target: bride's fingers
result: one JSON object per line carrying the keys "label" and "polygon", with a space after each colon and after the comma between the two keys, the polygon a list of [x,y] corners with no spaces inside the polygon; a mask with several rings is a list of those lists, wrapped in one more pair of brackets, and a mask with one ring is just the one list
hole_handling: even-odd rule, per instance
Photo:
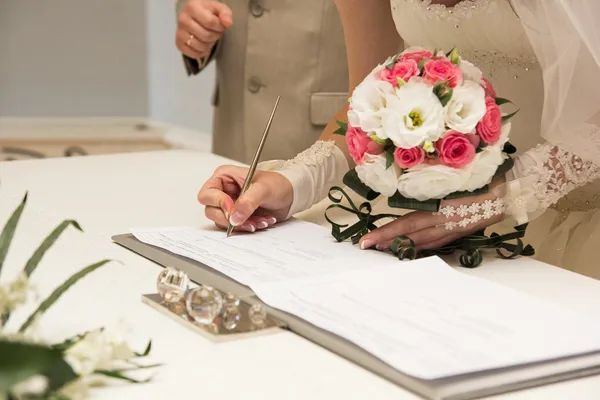
{"label": "bride's fingers", "polygon": [[210,207],[218,207],[227,213],[230,213],[234,203],[233,199],[224,191],[223,182],[219,177],[211,177],[202,187],[199,192],[197,197],[200,204]]}
{"label": "bride's fingers", "polygon": [[[268,215],[252,216],[236,230],[242,230],[252,232],[273,226],[278,221],[273,217]],[[228,226],[228,221],[226,216],[220,208],[216,207],[209,207],[211,206],[205,208],[205,214],[207,218],[214,222],[216,226],[222,229],[226,229]]]}
{"label": "bride's fingers", "polygon": [[360,243],[361,249],[366,249],[384,243],[391,242],[397,237],[416,233],[420,231],[435,227],[445,222],[445,217],[441,215],[436,215],[426,212],[412,212],[380,227],[372,231],[361,238]]}
{"label": "bride's fingers", "polygon": [[[410,238],[414,242],[417,247],[422,244],[435,242],[441,239],[450,235],[451,233],[443,227],[430,227],[416,232],[405,235]],[[396,238],[386,240],[376,245],[376,249],[381,250],[385,250],[389,249],[398,236],[394,237]]]}
{"label": "bride's fingers", "polygon": [[465,235],[463,234],[453,233],[440,238],[434,241],[426,243],[416,245],[416,250],[418,251],[425,250],[438,249],[454,241],[459,239]]}

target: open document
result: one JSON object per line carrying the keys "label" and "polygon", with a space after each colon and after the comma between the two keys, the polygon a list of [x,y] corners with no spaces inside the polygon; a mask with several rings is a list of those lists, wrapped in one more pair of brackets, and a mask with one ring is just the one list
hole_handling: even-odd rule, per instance
{"label": "open document", "polygon": [[600,324],[554,305],[497,284],[460,273],[436,257],[403,262],[385,253],[359,250],[357,246],[333,241],[327,229],[300,221],[292,221],[271,230],[226,238],[224,232],[207,228],[179,228],[134,230],[133,234],[138,240],[199,262],[249,286],[260,299],[270,306],[288,313],[351,342],[400,372],[419,379],[432,380],[593,352],[600,351]]}

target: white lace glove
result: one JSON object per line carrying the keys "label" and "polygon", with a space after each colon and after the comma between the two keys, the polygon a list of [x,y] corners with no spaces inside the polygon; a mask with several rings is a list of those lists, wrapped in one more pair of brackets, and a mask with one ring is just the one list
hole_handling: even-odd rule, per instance
{"label": "white lace glove", "polygon": [[344,175],[349,171],[349,165],[345,156],[333,141],[318,141],[308,149],[299,154],[293,159],[285,161],[281,160],[266,161],[259,164],[258,169],[276,171],[284,176],[291,182],[293,189],[293,201],[286,219],[297,213],[305,210],[324,199],[332,186],[341,185]]}
{"label": "white lace glove", "polygon": [[561,148],[545,143],[534,148],[515,158],[515,163],[513,167],[506,175],[506,183],[502,188],[503,193],[499,194],[504,203],[505,214],[511,216],[521,225],[534,219],[571,191],[600,178],[600,166],[589,161],[585,161],[572,153]]}

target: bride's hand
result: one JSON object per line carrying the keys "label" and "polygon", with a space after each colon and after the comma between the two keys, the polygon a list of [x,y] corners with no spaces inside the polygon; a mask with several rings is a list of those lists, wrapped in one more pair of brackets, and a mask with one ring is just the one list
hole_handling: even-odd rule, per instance
{"label": "bride's hand", "polygon": [[230,221],[239,230],[250,232],[266,228],[284,219],[287,215],[293,200],[293,191],[291,183],[282,175],[275,172],[256,170],[252,183],[244,195],[239,196],[242,187],[248,172],[248,168],[229,165],[224,165],[216,169],[212,177],[208,179],[198,193],[198,201],[206,207],[205,212],[206,216],[222,229],[226,229]]}
{"label": "bride's hand", "polygon": [[449,243],[499,222],[503,219],[503,210],[501,200],[489,192],[481,195],[459,198],[441,202],[440,209],[438,213],[421,211],[411,212],[372,231],[361,238],[360,245],[362,249],[375,248],[382,250],[389,249],[396,238],[403,236],[410,238],[414,243],[417,251],[440,248]]}

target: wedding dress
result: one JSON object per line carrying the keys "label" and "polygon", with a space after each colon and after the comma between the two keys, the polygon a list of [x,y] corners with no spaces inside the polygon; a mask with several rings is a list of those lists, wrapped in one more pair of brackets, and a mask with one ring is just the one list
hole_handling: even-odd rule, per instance
{"label": "wedding dress", "polygon": [[[491,81],[499,96],[511,100],[520,111],[512,120],[511,141],[521,154],[547,141],[541,135],[542,112],[545,97],[542,70],[522,21],[515,11],[514,4],[506,0],[464,0],[452,7],[432,3],[431,0],[391,0],[391,11],[399,34],[407,46],[418,46],[448,50],[456,47],[460,52],[462,58],[470,61],[482,69],[485,77]],[[566,193],[570,187],[559,188],[555,195],[562,198],[539,217],[530,222],[525,242],[534,246],[538,260],[596,278],[600,278],[600,266],[597,261],[597,251],[595,247],[600,245],[600,181],[595,181]],[[324,163],[328,155],[334,151],[322,144],[296,157],[295,164],[319,165]],[[298,210],[304,209],[325,192],[313,190],[312,194],[305,194],[295,200]],[[583,164],[583,176],[590,170],[588,176],[578,177],[586,181],[593,181],[599,174],[597,168],[590,168],[590,164]],[[504,222],[488,229],[500,233],[508,231],[513,227]],[[330,172],[337,169],[336,175],[342,167],[339,163],[329,161]],[[310,180],[311,184],[317,186],[326,184],[325,179]],[[377,206],[380,211],[390,211],[381,201]],[[550,148],[542,145],[537,152],[542,153]],[[313,221],[325,224],[324,218]],[[300,180],[292,176],[292,182]],[[326,200],[321,208],[328,205]]]}

